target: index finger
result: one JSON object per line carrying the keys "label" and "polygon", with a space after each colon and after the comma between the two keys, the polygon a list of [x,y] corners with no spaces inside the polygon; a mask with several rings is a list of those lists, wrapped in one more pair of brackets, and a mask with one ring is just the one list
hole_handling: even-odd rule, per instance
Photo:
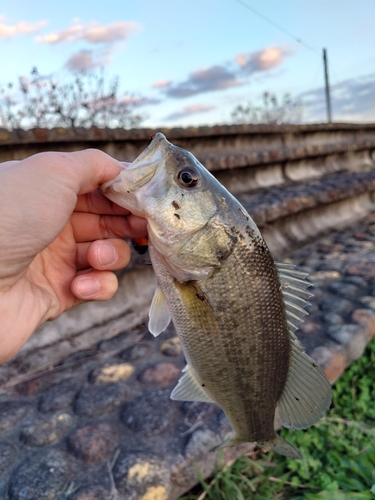
{"label": "index finger", "polygon": [[126,215],[130,214],[130,211],[118,205],[111,201],[102,194],[97,190],[92,191],[92,192],[78,196],[75,211],[78,212],[82,212],[106,215]]}
{"label": "index finger", "polygon": [[74,212],[71,217],[71,222],[73,229],[75,239],[79,243],[111,238],[138,238],[147,234],[147,224],[146,220],[133,215],[125,217],[113,217],[106,215],[100,215],[85,213]]}
{"label": "index finger", "polygon": [[113,179],[123,170],[123,166],[119,162],[100,150],[88,149],[88,150],[66,153],[55,152],[51,153],[40,153],[32,158],[38,158],[38,163],[37,167],[44,176],[53,174],[53,178],[59,179],[60,183],[66,186],[69,190],[77,195],[81,195],[86,194],[96,189],[103,183]]}
{"label": "index finger", "polygon": [[90,149],[71,153],[77,161],[74,170],[77,175],[77,179],[80,183],[79,191],[76,193],[79,195],[88,193],[96,189],[103,183],[113,179],[123,170],[123,166],[119,162],[100,150]]}

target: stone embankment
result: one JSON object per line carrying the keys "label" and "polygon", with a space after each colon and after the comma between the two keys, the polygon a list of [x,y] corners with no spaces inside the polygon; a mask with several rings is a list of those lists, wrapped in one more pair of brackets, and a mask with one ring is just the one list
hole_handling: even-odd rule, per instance
{"label": "stone embankment", "polygon": [[[217,454],[208,451],[223,439],[230,429],[221,409],[212,404],[170,401],[169,395],[180,376],[185,362],[173,326],[155,340],[147,331],[147,310],[156,284],[152,270],[138,255],[120,277],[120,290],[113,300],[105,304],[88,304],[78,307],[39,329],[17,357],[0,367],[0,499],[19,500],[63,499],[78,500],[98,499],[173,500],[196,483],[196,466],[205,477],[212,472]],[[190,141],[218,177],[222,174],[232,180],[241,173],[246,189],[233,190],[260,227],[274,255],[280,260],[294,264],[307,272],[314,287],[309,312],[297,333],[304,348],[324,369],[330,381],[334,382],[351,362],[359,357],[375,332],[375,222],[374,205],[375,175],[371,150],[351,164],[348,148],[332,170],[332,154],[344,149],[349,133],[351,142],[372,144],[375,139],[375,126],[343,126],[330,130],[333,143],[326,141],[327,126],[309,126],[279,130],[268,128],[255,130],[262,153],[241,136],[240,128],[224,127],[195,131],[164,131],[173,142]],[[252,147],[259,159],[275,138],[280,141],[278,159],[284,158],[281,174],[261,188],[255,184],[253,173],[273,168],[277,174],[277,163],[251,163],[249,151]],[[227,169],[210,165],[209,141],[212,136],[219,138],[223,148],[228,150]],[[306,169],[308,157],[281,157],[289,150],[325,149],[328,143],[331,157],[315,157],[314,169]],[[224,459],[230,459],[252,449],[251,444],[224,450]],[[237,140],[248,157],[240,167],[231,148]],[[144,147],[148,132],[137,131],[139,144]],[[295,163],[295,178],[286,173]],[[301,161],[305,163],[306,177],[302,176]],[[24,139],[24,144],[31,148],[32,141]],[[50,140],[42,149],[57,143]],[[70,135],[70,146],[76,144]],[[5,154],[5,146],[0,146],[0,151]]]}

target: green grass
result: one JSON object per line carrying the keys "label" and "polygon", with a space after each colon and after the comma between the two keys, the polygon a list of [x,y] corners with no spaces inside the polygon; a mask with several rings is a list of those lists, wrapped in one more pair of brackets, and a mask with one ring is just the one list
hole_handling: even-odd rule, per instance
{"label": "green grass", "polygon": [[303,460],[292,460],[272,453],[260,454],[257,460],[252,460],[248,457],[242,457],[232,464],[222,464],[219,457],[217,469],[213,478],[205,481],[200,477],[200,488],[182,498],[186,500],[268,500],[272,499],[341,500],[375,499],[375,338],[368,346],[363,356],[351,365],[333,387],[334,408],[317,424],[305,431],[294,431],[283,429],[279,433],[298,449],[302,456]]}

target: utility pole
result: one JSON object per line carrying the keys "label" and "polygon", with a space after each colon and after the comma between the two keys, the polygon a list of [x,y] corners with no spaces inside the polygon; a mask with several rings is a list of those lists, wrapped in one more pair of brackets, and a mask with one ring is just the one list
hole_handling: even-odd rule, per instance
{"label": "utility pole", "polygon": [[330,90],[328,73],[327,52],[325,48],[323,48],[323,59],[324,65],[325,87],[326,106],[327,112],[327,119],[328,123],[332,123],[331,103],[330,94]]}

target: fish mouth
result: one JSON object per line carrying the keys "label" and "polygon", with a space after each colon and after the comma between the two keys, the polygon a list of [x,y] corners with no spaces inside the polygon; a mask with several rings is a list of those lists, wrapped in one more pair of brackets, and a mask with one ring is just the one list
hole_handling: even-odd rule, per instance
{"label": "fish mouth", "polygon": [[127,170],[132,170],[138,168],[140,164],[144,164],[159,163],[168,153],[172,145],[161,132],[157,132],[152,138],[151,142],[147,147],[131,164],[127,166]]}
{"label": "fish mouth", "polygon": [[122,170],[118,176],[114,179],[101,185],[100,189],[104,194],[108,195],[112,192],[133,194],[145,185],[149,183],[154,176],[160,163],[164,160],[168,153],[171,145],[162,133],[158,132],[153,138],[149,146],[131,163],[121,163]]}

